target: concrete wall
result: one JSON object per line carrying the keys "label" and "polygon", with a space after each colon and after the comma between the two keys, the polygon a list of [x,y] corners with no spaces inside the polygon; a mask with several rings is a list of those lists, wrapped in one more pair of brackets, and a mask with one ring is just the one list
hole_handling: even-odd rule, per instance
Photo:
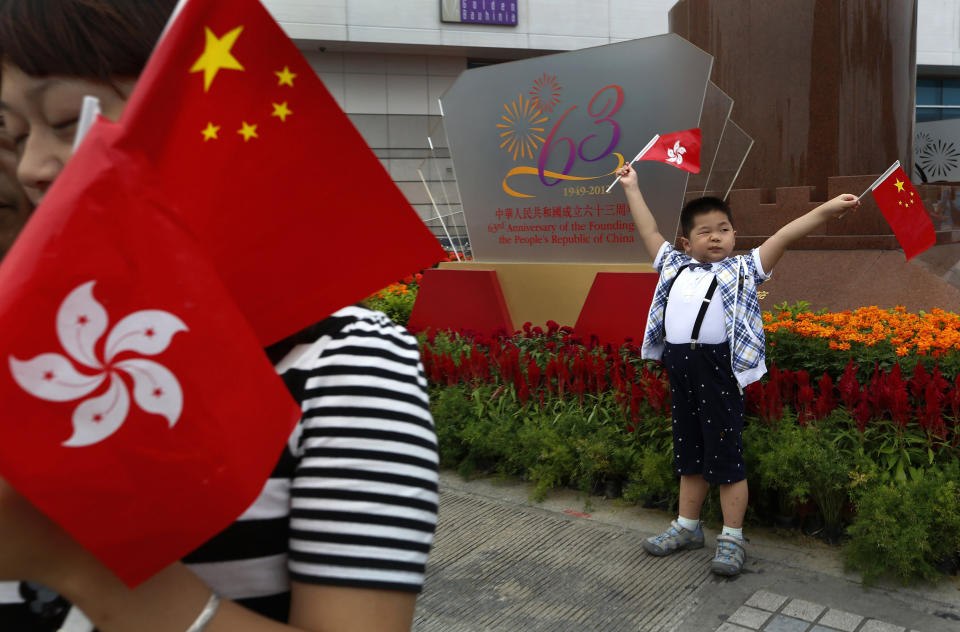
{"label": "concrete wall", "polygon": [[916,64],[921,65],[950,66],[960,66],[960,0],[918,0],[917,29],[917,53]]}
{"label": "concrete wall", "polygon": [[410,202],[425,219],[435,213],[416,170],[430,153],[427,139],[440,119],[438,99],[466,67],[466,57],[442,55],[413,55],[393,53],[322,52],[315,48],[303,50],[307,59]]}
{"label": "concrete wall", "polygon": [[265,5],[293,38],[347,42],[369,42],[410,45],[451,46],[515,49],[568,50],[665,33],[667,29],[667,12],[676,0],[519,0],[518,26],[463,25],[440,22],[440,0],[265,0]]}

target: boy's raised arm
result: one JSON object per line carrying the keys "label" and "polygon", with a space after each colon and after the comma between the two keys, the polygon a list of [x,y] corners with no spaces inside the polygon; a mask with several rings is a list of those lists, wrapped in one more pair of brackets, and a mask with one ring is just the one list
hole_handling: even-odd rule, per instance
{"label": "boy's raised arm", "polygon": [[623,187],[634,221],[643,242],[651,257],[655,259],[664,242],[667,241],[659,231],[656,221],[645,202],[639,189],[637,176],[631,165],[626,164],[616,174],[620,177],[620,182]]}
{"label": "boy's raised arm", "polygon": [[764,271],[769,274],[791,243],[809,234],[818,226],[827,220],[841,215],[848,210],[860,206],[859,198],[851,194],[841,194],[786,224],[773,235],[763,242],[759,248],[760,261]]}

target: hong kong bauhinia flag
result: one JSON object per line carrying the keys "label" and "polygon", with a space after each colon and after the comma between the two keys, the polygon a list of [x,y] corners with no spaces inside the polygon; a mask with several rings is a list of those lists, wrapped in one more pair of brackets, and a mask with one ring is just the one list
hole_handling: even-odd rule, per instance
{"label": "hong kong bauhinia flag", "polygon": [[669,134],[656,136],[648,147],[637,159],[659,161],[693,173],[700,173],[700,157],[702,141],[700,128],[694,128]]}
{"label": "hong kong bauhinia flag", "polygon": [[284,337],[406,275],[432,265],[444,255],[442,249],[298,50],[257,0],[188,0],[158,45],[124,112],[117,149],[128,161],[143,161],[211,256],[225,284],[265,345]]}
{"label": "hong kong bauhinia flag", "polygon": [[918,193],[897,160],[870,188],[877,204],[893,231],[905,254],[907,260],[933,246],[936,242],[935,229]]}
{"label": "hong kong bauhinia flag", "polygon": [[204,542],[241,514],[256,499],[299,413],[261,348],[438,259],[442,251],[293,44],[256,0],[188,0],[163,36],[118,124],[97,121],[0,267],[0,475],[129,583],[136,584]]}
{"label": "hong kong bauhinia flag", "polygon": [[97,124],[48,194],[0,268],[0,402],[0,475],[132,586],[172,563],[230,524],[254,501],[278,458],[300,413],[203,251],[146,176],[125,167],[121,178],[109,149],[116,127]]}

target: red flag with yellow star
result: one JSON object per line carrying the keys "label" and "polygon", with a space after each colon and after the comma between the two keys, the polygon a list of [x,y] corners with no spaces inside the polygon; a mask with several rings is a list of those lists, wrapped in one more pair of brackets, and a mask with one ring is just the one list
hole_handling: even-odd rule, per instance
{"label": "red flag with yellow star", "polygon": [[871,188],[874,199],[904,250],[907,260],[933,246],[937,242],[934,227],[918,193],[897,161]]}
{"label": "red flag with yellow star", "polygon": [[120,123],[125,131],[118,148],[125,160],[144,162],[197,239],[209,251],[223,281],[265,345],[276,341],[412,272],[433,265],[444,252],[299,51],[257,0],[189,0],[168,28],[136,86]]}

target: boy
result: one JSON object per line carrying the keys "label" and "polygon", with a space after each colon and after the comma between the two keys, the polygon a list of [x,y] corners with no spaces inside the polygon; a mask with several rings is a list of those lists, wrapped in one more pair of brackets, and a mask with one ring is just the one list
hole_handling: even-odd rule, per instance
{"label": "boy", "polygon": [[855,196],[844,193],[785,225],[750,254],[732,257],[735,233],[731,212],[725,201],[709,197],[695,199],[684,206],[680,216],[683,253],[676,251],[662,235],[639,189],[635,170],[628,164],[618,171],[637,228],[660,276],[649,314],[641,354],[643,358],[662,360],[670,381],[675,472],[680,476],[679,516],[665,532],[644,541],[643,546],[651,555],[664,556],[677,551],[703,547],[705,538],[698,517],[710,483],[718,484],[724,525],[710,569],[718,575],[732,576],[741,573],[746,554],[742,526],[748,495],[741,440],[744,409],[743,388],[765,374],[765,341],[755,285],[764,282],[790,243],[808,234],[825,221],[861,204]]}

